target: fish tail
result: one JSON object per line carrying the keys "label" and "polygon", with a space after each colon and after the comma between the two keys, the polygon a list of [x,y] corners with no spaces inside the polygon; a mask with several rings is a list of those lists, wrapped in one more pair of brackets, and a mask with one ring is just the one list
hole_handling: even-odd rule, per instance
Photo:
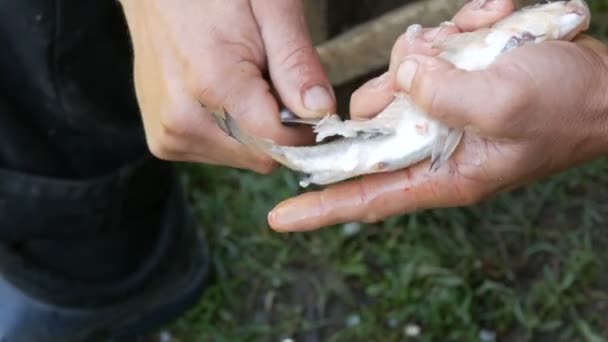
{"label": "fish tail", "polygon": [[211,112],[219,127],[228,135],[242,144],[253,147],[264,152],[270,152],[275,144],[272,140],[258,138],[251,135],[242,130],[234,118],[227,112],[223,109],[212,111]]}
{"label": "fish tail", "polygon": [[274,141],[267,139],[259,138],[247,133],[243,130],[241,128],[233,117],[228,112],[223,109],[211,111],[211,113],[215,119],[218,125],[226,134],[242,144],[253,148],[269,156],[279,163],[289,167],[295,167],[285,156],[282,152],[279,145],[277,145]]}

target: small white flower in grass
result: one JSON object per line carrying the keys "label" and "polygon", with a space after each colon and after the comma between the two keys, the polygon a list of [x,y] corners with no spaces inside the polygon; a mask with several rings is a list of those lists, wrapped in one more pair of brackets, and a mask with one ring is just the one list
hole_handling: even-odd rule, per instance
{"label": "small white flower in grass", "polygon": [[361,229],[361,224],[356,222],[350,222],[352,223],[347,223],[343,225],[342,230],[342,234],[347,237],[353,236],[359,233]]}
{"label": "small white flower in grass", "polygon": [[494,342],[496,339],[496,334],[495,332],[490,330],[482,329],[479,334],[479,338],[481,342]]}
{"label": "small white flower in grass", "polygon": [[282,286],[283,282],[282,282],[281,278],[275,276],[271,279],[271,283],[274,288],[278,288]]}
{"label": "small white flower in grass", "polygon": [[389,318],[387,321],[387,326],[390,328],[397,328],[399,324],[399,320],[395,318]]}
{"label": "small white flower in grass", "polygon": [[282,342],[296,342],[291,338],[285,338],[280,341]]}
{"label": "small white flower in grass", "polygon": [[166,331],[162,331],[159,335],[159,342],[169,342],[173,341],[172,336],[170,332],[165,330]]}
{"label": "small white flower in grass", "polygon": [[361,321],[360,316],[356,314],[351,314],[351,315],[347,317],[346,324],[347,326],[351,327],[359,325]]}
{"label": "small white flower in grass", "polygon": [[408,324],[404,329],[404,334],[409,337],[416,337],[420,335],[421,333],[421,327],[415,324]]}

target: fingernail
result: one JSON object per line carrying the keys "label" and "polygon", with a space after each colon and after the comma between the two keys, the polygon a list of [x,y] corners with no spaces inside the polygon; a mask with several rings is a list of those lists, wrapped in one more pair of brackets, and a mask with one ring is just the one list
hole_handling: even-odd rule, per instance
{"label": "fingernail", "polygon": [[301,218],[302,214],[301,210],[296,210],[293,206],[287,205],[279,205],[269,212],[267,219],[272,228],[280,231],[284,231],[286,226],[288,226],[292,223],[299,220]]}
{"label": "fingernail", "polygon": [[327,89],[321,86],[313,86],[304,92],[303,97],[303,103],[306,109],[313,111],[318,111],[329,110],[333,105],[333,98],[330,93]]}
{"label": "fingernail", "polygon": [[386,84],[389,78],[389,74],[387,73],[385,73],[380,76],[377,77],[371,81],[370,82],[370,86],[374,88],[378,88]]}
{"label": "fingernail", "polygon": [[274,228],[276,225],[276,209],[271,211],[267,214],[267,221],[270,226],[274,229]]}
{"label": "fingernail", "polygon": [[397,81],[404,91],[409,92],[416,74],[418,67],[418,62],[412,59],[406,59],[399,67],[397,75]]}
{"label": "fingernail", "polygon": [[414,24],[407,27],[405,35],[407,42],[411,43],[416,40],[416,39],[422,31],[423,27],[419,24]]}

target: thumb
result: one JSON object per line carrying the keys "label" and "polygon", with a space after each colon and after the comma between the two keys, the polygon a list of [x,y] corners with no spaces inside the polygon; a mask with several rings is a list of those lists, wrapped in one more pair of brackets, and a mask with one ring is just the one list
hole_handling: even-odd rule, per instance
{"label": "thumb", "polygon": [[312,44],[304,13],[302,0],[252,0],[252,10],[259,24],[266,51],[270,76],[274,86],[284,104],[300,117],[307,118],[320,117],[335,110],[335,97],[332,87],[325,74],[316,51]]}
{"label": "thumb", "polygon": [[487,122],[500,104],[508,99],[497,98],[509,94],[513,83],[501,77],[494,77],[494,71],[487,69],[483,71],[467,71],[457,68],[452,64],[435,57],[419,55],[411,55],[404,59],[397,69],[396,82],[399,88],[411,95],[413,101],[430,115],[454,128],[484,130]]}

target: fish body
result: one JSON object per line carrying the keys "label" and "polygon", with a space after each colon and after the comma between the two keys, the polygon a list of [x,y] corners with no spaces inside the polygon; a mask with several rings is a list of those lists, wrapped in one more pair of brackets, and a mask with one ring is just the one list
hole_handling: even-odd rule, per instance
{"label": "fish body", "polygon": [[[407,94],[398,94],[393,102],[361,130],[345,129],[347,136],[332,142],[304,148],[291,146],[272,146],[270,152],[275,156],[279,156],[283,164],[292,169],[305,172],[307,176],[301,180],[300,185],[304,187],[310,184],[327,184],[337,182],[360,174],[393,171],[419,162],[427,158],[431,153],[434,141],[441,132],[442,126],[438,121],[430,120],[424,112],[412,102]],[[320,133],[317,137],[326,135],[324,127],[332,127],[321,125],[316,127]]]}
{"label": "fish body", "polygon": [[[321,142],[328,137],[338,137],[332,141],[311,146],[283,146],[266,139],[262,139],[246,134],[227,113],[215,114],[224,130],[242,143],[255,147],[285,166],[306,175],[299,184],[304,188],[310,184],[326,185],[365,174],[392,171],[409,167],[429,158],[431,159],[431,169],[438,169],[448,160],[460,143],[463,133],[431,118],[404,93],[398,93],[390,104],[374,118],[364,121],[342,120],[334,113],[313,124],[317,142]],[[438,56],[461,69],[471,71],[485,69],[500,55],[520,46],[551,40],[569,40],[588,27],[590,18],[589,9],[584,0],[571,0],[541,4],[522,8],[488,28],[484,28],[477,31],[451,35],[435,46],[442,51]],[[411,26],[410,30],[416,30],[417,26]]]}

